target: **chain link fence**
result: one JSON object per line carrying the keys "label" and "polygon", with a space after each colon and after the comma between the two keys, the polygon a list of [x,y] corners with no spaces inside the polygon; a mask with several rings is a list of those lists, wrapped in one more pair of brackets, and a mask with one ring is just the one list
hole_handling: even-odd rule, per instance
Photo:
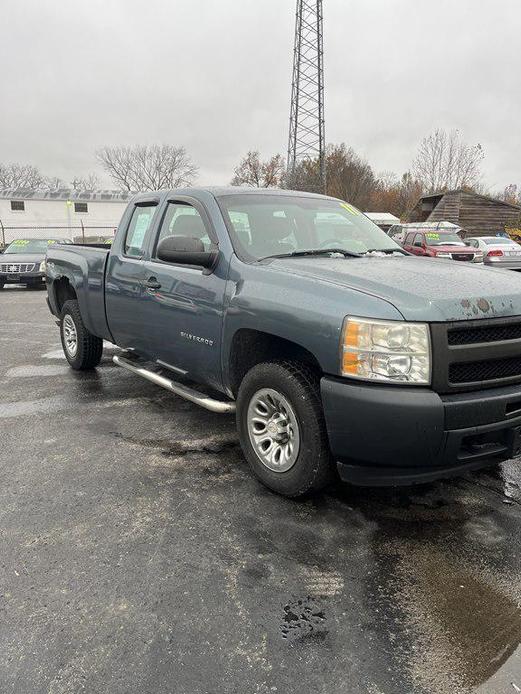
{"label": "chain link fence", "polygon": [[77,243],[101,243],[108,242],[114,237],[117,226],[117,222],[112,225],[98,226],[85,225],[82,223],[78,226],[4,226],[0,219],[0,249],[4,248],[15,239],[26,238],[49,239],[53,238],[67,239]]}

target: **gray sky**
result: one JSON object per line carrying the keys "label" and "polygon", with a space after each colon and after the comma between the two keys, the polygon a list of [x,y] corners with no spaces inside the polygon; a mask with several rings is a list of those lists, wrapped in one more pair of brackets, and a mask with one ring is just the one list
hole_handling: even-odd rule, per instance
{"label": "gray sky", "polygon": [[[295,0],[68,0],[2,0],[0,7],[1,98],[0,103],[0,161],[32,162],[48,174],[66,178],[98,169],[93,153],[100,145],[163,142],[184,145],[200,169],[199,183],[229,183],[235,164],[248,149],[259,149],[265,156],[286,150],[289,110]],[[419,140],[436,127],[460,129],[466,142],[481,143],[485,151],[484,182],[497,191],[512,181],[521,184],[521,47],[521,1],[513,0],[324,0],[324,37],[326,93],[326,138],[332,142],[344,141],[368,159],[376,171],[391,170],[401,173],[409,167]]]}

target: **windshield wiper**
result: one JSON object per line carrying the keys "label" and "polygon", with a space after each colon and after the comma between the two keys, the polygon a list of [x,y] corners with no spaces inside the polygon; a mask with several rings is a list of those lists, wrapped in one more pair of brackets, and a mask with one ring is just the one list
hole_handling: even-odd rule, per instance
{"label": "windshield wiper", "polygon": [[295,257],[329,255],[327,254],[336,253],[341,254],[345,257],[355,257],[360,258],[363,254],[356,253],[340,248],[329,248],[325,249],[319,249],[297,250],[291,252],[271,255],[260,258],[258,262],[266,259],[275,258]]}
{"label": "windshield wiper", "polygon": [[404,254],[404,250],[400,248],[389,248],[385,249],[375,248],[371,248],[373,249],[369,249],[363,254],[366,254],[374,252],[386,253],[386,254],[398,252]]}

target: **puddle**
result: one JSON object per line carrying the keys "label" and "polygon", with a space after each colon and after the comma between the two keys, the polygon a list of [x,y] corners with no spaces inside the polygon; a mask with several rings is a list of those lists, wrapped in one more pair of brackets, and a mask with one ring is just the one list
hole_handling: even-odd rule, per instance
{"label": "puddle", "polygon": [[[452,689],[463,686],[470,690],[488,680],[507,660],[515,651],[521,640],[521,612],[516,601],[492,584],[483,576],[475,575],[463,566],[446,565],[437,552],[426,548],[422,557],[416,557],[416,569],[410,578],[409,585],[404,585],[399,598],[407,613],[412,626],[420,632],[421,655],[414,656],[413,670],[420,681],[426,679],[431,686],[443,672]],[[438,685],[438,692],[446,691]]]}

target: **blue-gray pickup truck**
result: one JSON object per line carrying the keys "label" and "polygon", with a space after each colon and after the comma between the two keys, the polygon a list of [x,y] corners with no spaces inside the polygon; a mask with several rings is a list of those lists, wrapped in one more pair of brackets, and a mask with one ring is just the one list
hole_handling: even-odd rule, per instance
{"label": "blue-gray pickup truck", "polygon": [[357,209],[338,199],[306,193],[228,188],[170,190],[136,196],[126,209],[111,249],[74,245],[49,247],[47,255],[47,280],[49,308],[58,317],[64,353],[73,369],[90,369],[99,364],[105,339],[125,350],[113,359],[121,366],[217,413],[235,412],[242,449],[254,473],[267,487],[291,497],[320,489],[338,474],[343,480],[364,485],[389,485],[429,481],[521,455],[521,283],[517,274],[466,263],[410,256]]}

